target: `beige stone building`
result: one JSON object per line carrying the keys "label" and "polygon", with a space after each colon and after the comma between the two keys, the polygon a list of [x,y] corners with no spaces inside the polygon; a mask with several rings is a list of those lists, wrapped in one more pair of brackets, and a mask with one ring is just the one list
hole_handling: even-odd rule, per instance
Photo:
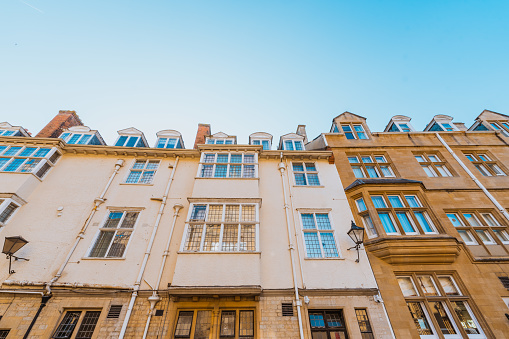
{"label": "beige stone building", "polygon": [[120,130],[115,146],[107,146],[98,131],[84,126],[74,111],[62,111],[34,138],[23,129],[5,123],[0,126],[0,220],[2,238],[20,236],[29,242],[13,254],[11,268],[7,259],[0,262],[0,338],[192,338],[196,339],[243,338],[394,338],[366,253],[349,250],[354,244],[347,234],[352,220],[362,221],[352,214],[347,198],[340,179],[330,150],[306,150],[307,139],[304,125],[276,141],[265,132],[253,133],[244,145],[236,137],[222,132],[212,134],[209,125],[199,125],[194,149],[186,149],[179,132],[169,129],[158,132],[156,145],[149,145],[142,132],[134,128]]}
{"label": "beige stone building", "polygon": [[509,338],[509,213],[509,116],[485,110],[468,130],[463,123],[454,123],[452,116],[436,115],[423,132],[415,131],[407,116],[396,116],[391,119],[384,132],[371,132],[364,117],[346,112],[334,118],[330,132],[321,135],[305,146],[309,150],[331,150],[356,222],[364,227],[366,232],[364,244],[397,338]]}

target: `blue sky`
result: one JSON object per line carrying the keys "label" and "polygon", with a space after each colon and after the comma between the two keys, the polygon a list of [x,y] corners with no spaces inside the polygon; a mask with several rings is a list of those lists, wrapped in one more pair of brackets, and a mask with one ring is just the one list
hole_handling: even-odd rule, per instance
{"label": "blue sky", "polygon": [[410,116],[415,129],[421,130],[435,114],[448,114],[469,126],[484,108],[509,114],[508,80],[509,76],[509,1],[357,1],[209,0],[205,1],[183,0],[108,1],[84,0],[2,0],[0,7],[0,119],[38,132],[60,109],[75,109],[86,125],[99,130],[108,143],[113,143],[120,128],[135,127],[143,131],[151,144],[155,143],[155,132],[164,129],[176,129],[182,133],[187,147],[192,147],[198,123],[210,123],[213,131],[237,135],[240,143],[245,143],[251,132],[265,131],[274,135],[276,143],[280,135],[295,131],[298,124],[306,124],[309,138],[329,130],[332,118],[346,110],[367,117],[371,131],[382,131],[392,115],[401,114]]}

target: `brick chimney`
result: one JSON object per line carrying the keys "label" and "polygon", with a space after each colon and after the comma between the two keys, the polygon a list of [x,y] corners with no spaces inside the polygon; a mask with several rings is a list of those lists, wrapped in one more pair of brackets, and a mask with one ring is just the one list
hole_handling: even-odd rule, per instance
{"label": "brick chimney", "polygon": [[82,126],[83,124],[79,117],[76,113],[76,111],[66,110],[60,110],[58,114],[36,135],[36,137],[55,138],[59,137],[63,130],[73,126]]}
{"label": "brick chimney", "polygon": [[211,131],[210,124],[200,124],[202,123],[198,124],[198,128],[194,145],[194,148],[197,149],[197,145],[200,144],[205,144],[205,140],[206,136],[211,135]]}
{"label": "brick chimney", "polygon": [[306,125],[298,125],[298,127],[296,133],[296,134],[300,135],[304,137],[304,144],[306,144],[308,140],[307,139],[306,129]]}

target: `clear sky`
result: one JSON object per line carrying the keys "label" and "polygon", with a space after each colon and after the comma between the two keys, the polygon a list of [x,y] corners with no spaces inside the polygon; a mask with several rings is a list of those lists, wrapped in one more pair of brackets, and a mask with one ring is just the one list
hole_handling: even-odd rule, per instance
{"label": "clear sky", "polygon": [[246,143],[249,133],[264,131],[273,134],[276,142],[282,134],[295,131],[298,124],[305,124],[310,138],[329,131],[332,118],[346,110],[367,117],[371,131],[382,131],[392,115],[401,114],[410,116],[414,127],[421,131],[435,114],[448,114],[469,126],[484,108],[509,114],[509,1],[457,1],[437,0],[415,1],[226,0],[123,0],[1,0],[0,8],[0,120],[23,126],[36,134],[61,109],[76,110],[86,125],[99,130],[109,145],[113,143],[120,128],[135,127],[143,131],[151,144],[155,143],[155,132],[164,129],[176,129],[182,133],[187,147],[192,147],[198,123],[211,123],[213,133],[220,131],[238,136],[239,143]]}

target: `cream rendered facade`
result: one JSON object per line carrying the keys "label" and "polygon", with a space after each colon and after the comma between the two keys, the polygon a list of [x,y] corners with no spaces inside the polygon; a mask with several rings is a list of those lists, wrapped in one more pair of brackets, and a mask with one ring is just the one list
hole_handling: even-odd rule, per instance
{"label": "cream rendered facade", "polygon": [[[20,205],[0,229],[2,237],[21,236],[30,242],[15,254],[30,261],[13,260],[13,273],[8,271],[9,260],[2,260],[0,270],[0,331],[7,331],[7,338],[319,338],[370,338],[360,332],[358,310],[368,315],[373,338],[391,338],[392,334],[366,254],[361,250],[358,264],[356,251],[348,251],[353,244],[347,234],[353,217],[330,151],[308,151],[264,150],[261,145],[201,144],[195,149],[179,149],[72,144],[54,138],[0,137],[0,146],[49,148],[61,155],[40,178],[30,172],[0,171],[0,199],[11,199]],[[203,177],[206,154],[253,156],[254,174],[250,177]],[[226,229],[234,224],[242,233],[244,216],[227,220],[225,215],[210,223],[212,206],[242,206],[254,207],[254,219],[249,219],[250,235],[255,247],[248,249],[239,234],[234,249],[226,246]],[[322,257],[309,258],[310,249],[304,238],[306,232],[316,234],[327,233],[329,250],[326,255],[325,242],[317,243]],[[296,167],[314,165],[313,173],[318,175],[319,184],[303,185],[296,182]],[[195,223],[218,230],[217,239],[204,231],[194,248],[188,243]],[[319,334],[320,326],[309,321],[321,315],[337,317]],[[195,206],[207,206],[207,216],[196,217]],[[315,229],[303,224],[303,214],[315,221]],[[328,219],[330,224],[322,229],[316,216]],[[230,157],[228,171],[233,171],[234,161]],[[337,252],[331,251],[330,238]],[[217,157],[213,165],[221,164]]]}

